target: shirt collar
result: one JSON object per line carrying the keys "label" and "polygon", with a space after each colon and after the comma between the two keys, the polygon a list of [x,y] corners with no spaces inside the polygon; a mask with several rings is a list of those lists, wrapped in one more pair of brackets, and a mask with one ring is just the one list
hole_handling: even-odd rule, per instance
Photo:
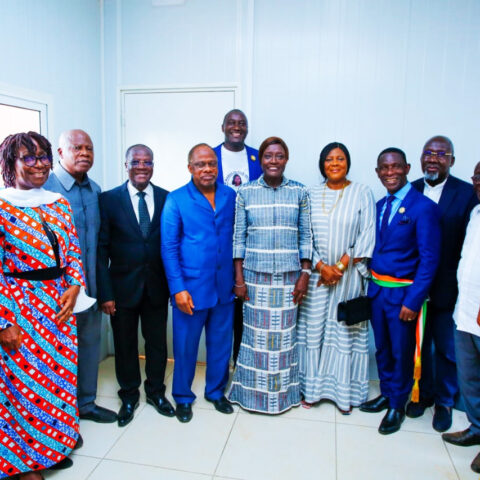
{"label": "shirt collar", "polygon": [[[267,184],[264,179],[264,175],[263,174],[259,177],[258,182],[259,184],[265,187],[270,188],[274,188]],[[289,180],[284,176],[283,175],[281,184],[277,187],[275,188],[278,188],[288,184],[289,182]]]}
{"label": "shirt collar", "polygon": [[[127,186],[131,198],[132,198],[136,197],[139,190],[132,185],[130,181],[128,181]],[[153,196],[153,188],[151,183],[149,183],[147,187],[143,190],[147,196]]]}
{"label": "shirt collar", "polygon": [[447,180],[448,180],[448,176],[447,176],[444,181],[436,185],[432,186],[424,179],[425,187],[426,189],[433,190],[442,190],[445,185]]}
{"label": "shirt collar", "polygon": [[411,185],[410,182],[406,181],[408,182],[399,190],[393,194],[391,194],[387,192],[387,198],[391,196],[394,196],[395,198],[403,201],[403,200],[411,189]]}
{"label": "shirt collar", "polygon": [[62,166],[60,162],[54,167],[53,171],[58,179],[65,189],[69,192],[76,182],[79,185],[83,186],[85,185],[91,187],[88,175],[86,173],[83,181],[79,184],[73,176]]}

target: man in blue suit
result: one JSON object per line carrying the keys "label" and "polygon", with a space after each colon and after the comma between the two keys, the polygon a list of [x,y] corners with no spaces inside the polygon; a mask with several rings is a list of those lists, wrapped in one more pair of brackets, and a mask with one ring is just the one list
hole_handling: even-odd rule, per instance
{"label": "man in blue suit", "polygon": [[[218,161],[218,175],[217,182],[222,183],[231,187],[236,191],[240,185],[257,179],[263,174],[258,157],[258,150],[245,145],[245,140],[248,133],[248,122],[245,114],[240,109],[235,109],[228,112],[225,116],[221,127],[225,137],[223,143],[214,148]],[[234,363],[236,364],[242,338],[243,328],[243,301],[235,298],[234,323],[233,358]]]}
{"label": "man in blue suit", "polygon": [[466,230],[471,211],[478,201],[471,185],[449,174],[455,161],[453,144],[450,139],[444,136],[435,136],[425,143],[421,158],[421,164],[424,177],[411,183],[416,189],[438,204],[441,214],[441,257],[440,264],[430,290],[424,341],[422,352],[422,378],[420,384],[420,401],[416,403],[410,402],[407,406],[406,415],[413,418],[422,416],[426,408],[435,404],[435,411],[432,424],[434,429],[440,432],[448,430],[452,423],[452,410],[458,390],[454,340],[454,328],[453,313],[458,293],[456,274]]}
{"label": "man in blue suit", "polygon": [[381,391],[380,396],[361,405],[360,410],[367,412],[377,412],[388,409],[379,427],[379,434],[389,434],[398,431],[405,417],[405,407],[413,385],[415,342],[415,333],[418,315],[427,296],[438,265],[440,252],[440,235],[439,212],[437,205],[414,189],[407,180],[410,167],[402,150],[395,148],[387,148],[378,155],[376,173],[387,190],[387,195],[377,203],[377,231],[375,248],[372,256],[371,267],[373,280],[370,284],[368,294],[372,301],[372,323],[377,351],[376,355]]}
{"label": "man in blue suit", "polygon": [[232,189],[216,182],[218,173],[218,164],[214,151],[207,144],[198,144],[191,149],[188,156],[188,168],[192,176],[191,182],[168,195],[162,215],[161,244],[163,261],[171,295],[173,310],[173,342],[175,363],[174,368],[172,394],[177,404],[176,415],[180,422],[189,422],[192,417],[192,404],[196,397],[190,388],[194,377],[201,331],[205,328],[207,352],[207,362],[205,398],[213,403],[216,409],[223,413],[233,413],[233,408],[223,394],[228,380],[228,370],[232,341],[234,271],[232,245],[235,202],[235,194]]}

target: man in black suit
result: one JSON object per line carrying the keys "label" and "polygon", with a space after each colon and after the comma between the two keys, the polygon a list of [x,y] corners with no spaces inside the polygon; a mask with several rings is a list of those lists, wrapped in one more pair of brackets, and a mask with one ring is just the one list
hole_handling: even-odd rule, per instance
{"label": "man in black suit", "polygon": [[439,205],[441,213],[441,261],[430,290],[424,341],[422,351],[422,377],[420,383],[420,402],[408,404],[406,415],[413,418],[420,417],[428,406],[436,405],[432,424],[434,429],[441,432],[450,428],[452,421],[451,409],[454,405],[458,389],[455,355],[453,313],[458,293],[456,274],[467,225],[471,211],[478,202],[471,185],[449,174],[451,168],[455,162],[453,142],[445,136],[435,136],[426,142],[421,157],[421,164],[424,177],[413,182],[414,187]]}
{"label": "man in black suit", "polygon": [[138,341],[137,336],[139,316],[141,320],[142,333],[145,340],[146,374],[145,388],[147,400],[160,414],[171,417],[175,416],[175,411],[165,396],[164,378],[167,359],[166,328],[169,292],[160,253],[160,217],[168,192],[150,183],[153,172],[153,151],[145,145],[133,145],[126,151],[126,164],[129,180],[124,184],[99,196],[101,223],[98,246],[97,265],[98,297],[103,312],[110,315],[114,339],[116,376],[120,387],[119,394],[122,404],[118,416],[118,426],[125,426],[133,419],[134,411],[139,406],[139,390],[141,379],[138,356]]}

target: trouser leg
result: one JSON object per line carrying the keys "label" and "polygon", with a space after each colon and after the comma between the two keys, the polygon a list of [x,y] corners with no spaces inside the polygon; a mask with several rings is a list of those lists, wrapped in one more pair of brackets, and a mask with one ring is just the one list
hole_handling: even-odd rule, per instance
{"label": "trouser leg", "polygon": [[381,289],[378,295],[372,299],[372,315],[371,322],[375,340],[376,352],[375,354],[380,382],[380,387],[382,395],[388,398],[392,395],[391,384],[394,366],[391,350],[392,351],[387,320],[384,310],[384,304],[383,297],[385,289]]}
{"label": "trouser leg", "polygon": [[164,380],[167,360],[167,349],[166,332],[168,309],[167,305],[156,306],[152,304],[148,296],[145,294],[140,310],[141,328],[145,343],[145,366],[146,378],[144,386],[145,390],[147,396],[163,396],[165,392]]}
{"label": "trouser leg", "polygon": [[454,405],[458,390],[457,370],[456,363],[454,333],[455,327],[452,312],[448,310],[439,310],[435,309],[435,319],[433,323],[433,334],[435,349],[435,391],[435,404],[451,407]]}
{"label": "trouser leg", "polygon": [[228,380],[229,372],[229,361],[231,352],[232,336],[232,328],[234,309],[234,302],[226,304],[218,305],[210,310],[205,324],[207,361],[205,396],[212,400],[216,400],[222,397]]}
{"label": "trouser leg", "polygon": [[458,379],[460,390],[464,399],[465,408],[467,417],[471,424],[471,430],[480,435],[480,377],[479,373],[480,369],[480,337],[474,335],[463,331],[456,330],[454,336],[458,369]]}
{"label": "trouser leg", "polygon": [[173,329],[174,367],[172,393],[176,403],[192,403],[196,397],[191,388],[195,372],[199,343],[202,330],[208,315],[208,309],[195,312],[191,315],[186,314],[181,311],[175,306],[173,306]]}
{"label": "trouser leg", "polygon": [[115,315],[111,317],[111,322],[113,334],[115,353],[115,367],[117,379],[120,389],[118,393],[122,401],[134,403],[139,399],[139,387],[141,383],[141,378],[138,355],[138,329],[139,313],[138,308],[123,308],[117,306]]}
{"label": "trouser leg", "polygon": [[101,331],[101,321],[102,315],[100,311],[94,310],[83,312],[76,315],[77,325],[78,349],[78,362],[77,393],[79,410],[80,414],[85,414],[93,410],[97,392],[98,370],[100,353]]}

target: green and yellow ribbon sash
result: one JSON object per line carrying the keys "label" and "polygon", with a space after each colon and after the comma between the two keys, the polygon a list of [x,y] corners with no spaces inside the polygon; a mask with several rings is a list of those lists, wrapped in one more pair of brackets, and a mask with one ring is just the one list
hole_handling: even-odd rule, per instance
{"label": "green and yellow ribbon sash", "polygon": [[[421,351],[424,335],[427,310],[427,302],[425,299],[418,314],[416,329],[416,344],[414,358],[414,372],[413,376],[414,380],[414,384],[412,389],[411,400],[413,402],[419,402],[419,381],[421,377]],[[372,278],[373,282],[380,286],[390,288],[404,287],[413,284],[413,280],[407,279],[400,279],[386,275],[382,275],[378,274],[372,270]]]}

